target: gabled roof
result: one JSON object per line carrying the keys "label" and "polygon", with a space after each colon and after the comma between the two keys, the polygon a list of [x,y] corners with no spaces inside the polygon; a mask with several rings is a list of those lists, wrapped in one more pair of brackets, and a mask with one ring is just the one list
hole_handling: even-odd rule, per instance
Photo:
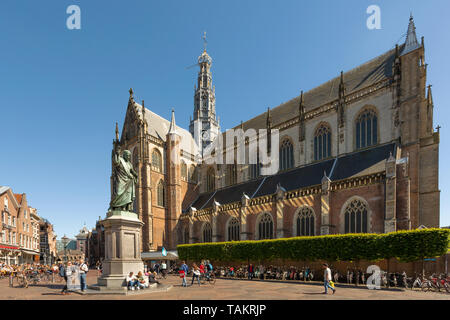
{"label": "gabled roof", "polygon": [[20,207],[20,202],[19,204],[11,188],[7,186],[0,186],[0,195],[1,195],[7,192],[12,202],[16,209]]}
{"label": "gabled roof", "polygon": [[361,151],[341,156],[336,159],[332,159],[309,165],[284,172],[235,185],[211,192],[201,194],[194,202],[191,206],[199,210],[212,207],[214,200],[218,202],[222,205],[240,201],[244,193],[251,198],[256,198],[268,195],[275,194],[278,184],[287,191],[292,191],[312,186],[320,185],[325,172],[331,181],[335,181],[382,172],[385,170],[385,162],[389,157],[392,152],[395,158],[396,150],[396,143],[390,143],[384,145]]}
{"label": "gabled roof", "polygon": [[[149,134],[162,140],[165,142],[166,140],[166,136],[169,132],[171,123],[172,122],[165,119],[157,114],[146,108],[145,109],[145,119],[148,125],[148,132]],[[198,151],[197,145],[190,132],[174,124],[173,130],[175,130],[177,134],[181,136],[181,142],[180,146],[181,150],[185,151],[191,154],[196,155]],[[143,106],[135,102],[134,102],[139,118],[142,119],[142,112]]]}

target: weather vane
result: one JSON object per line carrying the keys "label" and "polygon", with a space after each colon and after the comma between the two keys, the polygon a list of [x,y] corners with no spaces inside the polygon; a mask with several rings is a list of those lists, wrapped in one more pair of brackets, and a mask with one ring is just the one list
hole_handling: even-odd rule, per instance
{"label": "weather vane", "polygon": [[204,51],[206,52],[207,43],[206,32],[205,30],[204,33],[202,37],[202,38],[204,42]]}

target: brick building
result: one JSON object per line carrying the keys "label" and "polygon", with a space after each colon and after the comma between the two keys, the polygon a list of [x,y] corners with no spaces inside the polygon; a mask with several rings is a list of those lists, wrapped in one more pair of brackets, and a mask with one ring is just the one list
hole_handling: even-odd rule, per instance
{"label": "brick building", "polygon": [[41,218],[39,222],[39,227],[40,249],[40,263],[45,264],[51,264],[55,263],[57,259],[56,238],[57,237],[54,231],[53,225],[45,218]]}
{"label": "brick building", "polygon": [[[279,171],[275,174],[262,176],[261,172],[268,164],[248,161],[251,143],[261,137],[245,139],[246,161],[232,164],[207,163],[208,156],[218,158],[227,153],[236,154],[237,145],[231,144],[232,148],[220,146],[218,137],[226,141],[227,133],[221,133],[215,106],[215,88],[212,84],[211,58],[205,49],[197,61],[200,68],[197,84],[194,89],[194,111],[188,131],[176,126],[173,109],[171,121],[166,120],[135,101],[131,90],[120,142],[122,148],[132,151],[132,162],[139,175],[135,204],[135,209],[144,224],[142,237],[143,251],[173,249],[180,243],[260,239],[344,233],[381,233],[420,227],[439,227],[440,192],[438,182],[439,131],[433,129],[433,101],[431,87],[427,87],[424,38],[418,43],[413,17],[409,22],[405,42],[365,63],[340,75],[335,78],[235,127],[245,133],[251,130],[265,129],[271,158],[279,160]],[[278,150],[272,150],[272,134],[279,131]]]}
{"label": "brick building", "polygon": [[38,261],[39,253],[39,242],[35,232],[38,219],[37,210],[28,206],[26,194],[14,194],[10,187],[0,187],[0,203],[1,213],[0,236],[0,261],[9,264],[17,264],[30,263]]}
{"label": "brick building", "polygon": [[88,256],[88,239],[89,231],[86,226],[83,226],[78,235],[76,235],[76,244],[77,242],[76,250],[79,251],[83,252],[84,256]]}
{"label": "brick building", "polygon": [[90,231],[88,237],[88,253],[87,258],[90,265],[94,267],[97,261],[102,262],[105,256],[105,234],[104,227],[101,223],[101,216],[97,222],[95,228]]}

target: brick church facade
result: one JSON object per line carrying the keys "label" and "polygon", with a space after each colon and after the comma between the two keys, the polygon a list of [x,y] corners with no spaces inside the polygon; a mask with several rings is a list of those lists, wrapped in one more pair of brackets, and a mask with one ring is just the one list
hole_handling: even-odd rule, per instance
{"label": "brick church facade", "polygon": [[[215,109],[215,89],[212,84],[211,59],[205,49],[197,62],[200,68],[194,94],[194,111],[188,131],[176,125],[174,110],[170,122],[136,102],[131,89],[120,144],[132,152],[132,162],[139,175],[135,204],[135,209],[143,223],[142,250],[146,252],[160,250],[162,246],[169,250],[183,243],[250,240],[299,236],[351,233],[380,233],[424,227],[439,227],[440,194],[438,182],[439,134],[433,127],[433,103],[431,86],[427,87],[424,38],[420,43],[417,39],[413,18],[411,17],[405,42],[375,58],[293,99],[238,125],[233,129],[266,129],[268,133],[279,130],[279,150],[269,149],[272,156],[279,156],[280,170],[275,174],[262,176],[260,164],[206,164],[203,151],[212,146],[219,136],[226,136],[221,132]],[[248,140],[245,147],[248,155]]]}

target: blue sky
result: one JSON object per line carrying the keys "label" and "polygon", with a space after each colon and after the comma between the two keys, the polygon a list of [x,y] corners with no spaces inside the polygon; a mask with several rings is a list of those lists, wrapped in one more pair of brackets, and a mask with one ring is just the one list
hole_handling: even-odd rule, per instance
{"label": "blue sky", "polygon": [[[213,80],[216,87],[217,112],[220,117],[222,129],[226,129],[297,96],[301,90],[308,90],[388,50],[404,40],[410,12],[414,14],[418,37],[425,36],[428,83],[433,85],[435,126],[442,125],[440,155],[441,225],[450,225],[449,187],[450,173],[444,162],[450,150],[449,130],[445,125],[450,116],[446,101],[450,101],[449,81],[450,67],[449,63],[450,41],[446,31],[450,30],[449,1],[373,1],[358,0],[324,1],[249,1],[149,1],[49,0],[45,1],[1,0],[0,5],[0,67],[0,115],[2,138],[0,162],[0,185],[8,185],[17,193],[27,192],[29,203],[54,224],[58,235],[74,236],[85,222],[91,228],[100,215],[104,218],[109,201],[110,156],[115,122],[122,126],[127,104],[129,87],[133,87],[137,101],[145,99],[145,106],[169,119],[171,107],[175,107],[177,124],[186,128],[193,110],[193,90],[198,69],[186,67],[195,63],[202,50],[202,34],[206,29],[208,36],[208,51],[213,59]],[[66,8],[73,3],[81,7],[81,30],[68,30],[66,26]],[[381,30],[368,30],[366,8],[374,3],[381,7]]]}

